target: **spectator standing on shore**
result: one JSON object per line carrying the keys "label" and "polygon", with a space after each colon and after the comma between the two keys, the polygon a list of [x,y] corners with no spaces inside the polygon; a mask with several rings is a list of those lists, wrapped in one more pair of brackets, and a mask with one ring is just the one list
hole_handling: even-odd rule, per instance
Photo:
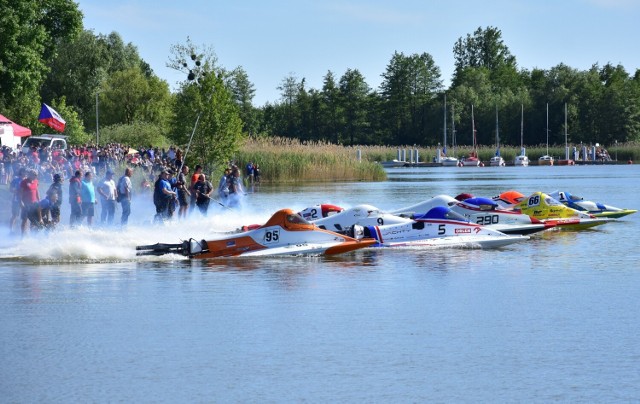
{"label": "spectator standing on shore", "polygon": [[190,197],[190,207],[189,211],[192,212],[196,205],[196,195],[194,187],[198,180],[200,175],[202,172],[202,166],[200,165],[196,165],[193,173],[191,177],[189,190],[191,194]]}
{"label": "spectator standing on shore", "polygon": [[131,168],[126,168],[123,176],[119,179],[118,184],[118,198],[120,202],[122,208],[121,223],[122,226],[126,226],[128,223],[128,218],[131,212],[131,204],[132,188],[131,177],[133,172]]}
{"label": "spectator standing on shore", "polygon": [[22,237],[26,233],[27,227],[27,222],[30,221],[34,227],[38,225],[38,206],[40,199],[38,187],[39,185],[37,177],[37,172],[34,170],[27,170],[27,177],[22,180],[20,184],[20,196],[22,204],[21,219],[22,219],[21,226]]}
{"label": "spectator standing on shore", "polygon": [[93,175],[92,171],[87,171],[84,176],[84,178],[81,182],[81,192],[82,216],[87,218],[87,225],[91,227],[93,224],[93,218],[95,214],[95,206],[97,203],[95,192],[95,187],[93,183]]}
{"label": "spectator standing on shore", "polygon": [[80,170],[76,170],[73,177],[69,180],[69,201],[71,210],[70,217],[70,226],[72,227],[77,225],[81,223],[82,219],[82,200],[81,198],[82,182],[81,180],[82,174]]}
{"label": "spectator standing on shore", "polygon": [[191,194],[188,189],[187,181],[187,177],[189,170],[189,166],[183,165],[182,169],[177,178],[178,201],[179,205],[178,218],[181,219],[185,218],[188,211],[189,205],[189,201]]}
{"label": "spectator standing on shore", "polygon": [[62,186],[63,178],[59,173],[55,173],[53,177],[53,182],[47,191],[48,196],[51,192],[56,194],[55,201],[53,197],[49,197],[49,200],[53,201],[50,211],[51,221],[54,226],[60,222],[61,208],[61,203],[63,199],[63,191]]}
{"label": "spectator standing on shore", "polygon": [[156,214],[154,218],[154,222],[162,222],[166,219],[170,219],[173,212],[169,213],[169,204],[173,203],[173,199],[176,195],[171,189],[171,185],[169,181],[170,173],[168,170],[163,170],[154,185],[154,204],[156,208]]}
{"label": "spectator standing on shore", "polygon": [[213,190],[212,184],[206,178],[204,174],[200,174],[199,178],[194,187],[196,195],[196,204],[203,215],[206,216],[211,199],[211,194]]}
{"label": "spectator standing on shore", "polygon": [[23,166],[17,170],[15,177],[12,180],[10,184],[10,191],[12,195],[11,199],[12,201],[12,205],[11,209],[12,213],[9,223],[9,229],[10,233],[13,233],[13,228],[18,217],[20,216],[22,204],[20,190],[20,185],[22,181],[26,178],[26,170]]}
{"label": "spectator standing on shore", "polygon": [[108,169],[103,180],[100,183],[97,190],[101,197],[101,224],[105,224],[112,225],[114,220],[116,205],[117,190],[115,182],[113,178],[114,172]]}

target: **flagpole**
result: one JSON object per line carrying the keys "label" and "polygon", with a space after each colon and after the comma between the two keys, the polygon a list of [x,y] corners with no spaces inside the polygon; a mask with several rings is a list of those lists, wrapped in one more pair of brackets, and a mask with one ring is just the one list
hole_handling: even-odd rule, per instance
{"label": "flagpole", "polygon": [[96,91],[96,147],[98,147],[99,143],[99,112],[98,99],[99,93],[100,92]]}

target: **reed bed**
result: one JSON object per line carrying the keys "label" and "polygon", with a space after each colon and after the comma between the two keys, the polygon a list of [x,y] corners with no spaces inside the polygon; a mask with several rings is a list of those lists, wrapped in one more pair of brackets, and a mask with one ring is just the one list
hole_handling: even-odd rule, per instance
{"label": "reed bed", "polygon": [[372,161],[364,159],[358,161],[356,147],[346,147],[320,142],[302,142],[296,139],[275,137],[269,138],[248,139],[240,149],[236,156],[236,163],[242,167],[251,162],[259,165],[261,176],[261,181],[275,182],[320,181],[381,181],[386,179],[386,173],[380,165]]}

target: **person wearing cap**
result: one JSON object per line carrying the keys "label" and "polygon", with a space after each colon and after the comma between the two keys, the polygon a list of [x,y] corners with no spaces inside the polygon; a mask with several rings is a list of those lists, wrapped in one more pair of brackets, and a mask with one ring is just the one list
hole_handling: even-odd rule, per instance
{"label": "person wearing cap", "polygon": [[154,218],[154,222],[161,222],[166,219],[170,219],[173,213],[173,210],[169,211],[169,206],[176,194],[176,192],[172,191],[169,179],[171,175],[171,171],[165,170],[160,173],[158,180],[154,183],[154,204],[156,208],[156,214]]}
{"label": "person wearing cap", "polygon": [[97,190],[100,196],[101,210],[101,224],[105,224],[112,225],[115,215],[117,191],[116,184],[113,178],[114,172],[109,169],[106,173],[104,179],[98,184]]}
{"label": "person wearing cap", "polygon": [[[50,209],[51,221],[53,225],[59,224],[60,220],[61,204],[63,196],[63,191],[62,187],[63,179],[60,173],[56,173],[53,177],[53,182],[47,191],[47,195],[54,192],[57,196],[55,200]],[[48,199],[53,200],[53,197]]]}

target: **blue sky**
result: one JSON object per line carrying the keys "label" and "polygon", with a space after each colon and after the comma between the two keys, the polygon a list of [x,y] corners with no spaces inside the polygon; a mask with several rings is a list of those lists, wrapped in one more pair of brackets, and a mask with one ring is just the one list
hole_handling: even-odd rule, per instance
{"label": "blue sky", "polygon": [[504,42],[516,58],[519,67],[547,69],[562,63],[584,71],[596,63],[601,66],[607,63],[620,64],[632,75],[640,66],[640,0],[491,0],[484,2],[476,0],[317,1],[307,0],[248,1],[188,0],[177,1],[159,0],[76,0],[84,16],[84,27],[103,34],[118,32],[125,42],[135,44],[142,58],[149,63],[156,74],[167,81],[173,90],[184,75],[166,67],[171,45],[185,43],[188,36],[195,45],[214,48],[220,65],[228,69],[243,66],[256,90],[254,105],[259,106],[281,99],[278,87],[284,78],[292,74],[299,79],[306,78],[307,88],[321,89],[323,78],[330,69],[338,80],[348,69],[359,69],[372,89],[379,86],[382,75],[395,50],[406,55],[426,52],[432,55],[441,72],[445,85],[449,84],[453,71],[454,61],[452,49],[457,39],[471,33],[479,27],[493,26],[501,30]]}

